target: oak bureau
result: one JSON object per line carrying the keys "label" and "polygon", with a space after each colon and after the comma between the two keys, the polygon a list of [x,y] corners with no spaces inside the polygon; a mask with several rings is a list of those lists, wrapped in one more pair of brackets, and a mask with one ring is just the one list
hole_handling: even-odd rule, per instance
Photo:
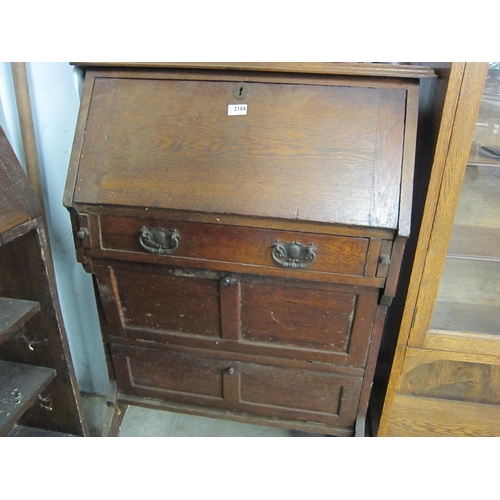
{"label": "oak bureau", "polygon": [[93,275],[110,378],[116,388],[116,407],[130,404],[340,436],[361,435],[386,311],[395,293],[405,241],[409,235],[419,86],[419,78],[433,76],[429,68],[400,65],[321,63],[148,64],[107,64],[77,63],[87,70],[64,201],[72,219],[78,261]]}

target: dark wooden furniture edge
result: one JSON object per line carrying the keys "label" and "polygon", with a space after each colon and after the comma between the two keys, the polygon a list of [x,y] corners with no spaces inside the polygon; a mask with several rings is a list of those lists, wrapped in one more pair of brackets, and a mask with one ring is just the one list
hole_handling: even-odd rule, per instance
{"label": "dark wooden furniture edge", "polygon": [[249,415],[239,412],[232,412],[227,410],[205,409],[204,407],[172,402],[168,402],[160,400],[124,394],[117,392],[115,402],[110,404],[110,407],[114,412],[110,419],[108,416],[108,425],[104,425],[104,431],[103,436],[113,437],[119,435],[119,428],[125,412],[128,406],[138,406],[158,410],[162,410],[212,418],[220,418],[233,421],[258,425],[277,427],[284,429],[292,430],[314,434],[321,434],[327,436],[331,435],[339,437],[349,437],[353,436],[353,430],[350,428],[345,428],[325,426],[311,422],[303,422],[279,419],[263,416]]}
{"label": "dark wooden furniture edge", "polygon": [[260,71],[265,71],[305,73],[340,75],[419,78],[437,78],[436,74],[430,67],[416,66],[409,64],[389,64],[379,63],[311,62],[302,63],[294,62],[269,62],[265,63],[253,62],[134,62],[73,62],[70,64],[80,67],[114,67],[167,69],[171,68],[227,70]]}

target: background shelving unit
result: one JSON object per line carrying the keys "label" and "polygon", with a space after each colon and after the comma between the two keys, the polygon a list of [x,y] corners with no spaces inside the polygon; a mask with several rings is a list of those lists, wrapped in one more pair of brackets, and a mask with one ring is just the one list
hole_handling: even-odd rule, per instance
{"label": "background shelving unit", "polygon": [[[498,87],[495,82],[487,81],[477,117],[474,136],[466,168],[438,294],[430,326],[430,334],[435,333],[455,332],[460,335],[470,335],[473,339],[491,335],[500,337],[500,124],[500,94],[492,94]],[[489,157],[481,153],[484,146],[498,150],[498,157]],[[489,80],[497,80],[496,70],[490,70]]]}
{"label": "background shelving unit", "polygon": [[88,431],[83,416],[80,397],[59,305],[53,269],[45,236],[42,207],[16,157],[2,129],[0,127],[0,436],[88,436]]}

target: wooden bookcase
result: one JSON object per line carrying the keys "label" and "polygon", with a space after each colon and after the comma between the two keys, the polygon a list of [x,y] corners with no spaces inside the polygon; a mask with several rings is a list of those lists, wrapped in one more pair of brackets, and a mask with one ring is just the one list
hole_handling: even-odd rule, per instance
{"label": "wooden bookcase", "polygon": [[43,220],[43,210],[2,129],[0,127],[0,436],[20,437],[59,436],[87,436],[88,432],[83,417],[80,397],[57,296],[53,267],[48,252]]}
{"label": "wooden bookcase", "polygon": [[484,63],[456,63],[452,66],[453,80],[447,92],[425,207],[386,397],[378,431],[378,436],[500,436],[500,391],[498,387],[500,372],[500,285],[500,157],[485,155],[483,147],[500,148],[500,114],[497,71]]}

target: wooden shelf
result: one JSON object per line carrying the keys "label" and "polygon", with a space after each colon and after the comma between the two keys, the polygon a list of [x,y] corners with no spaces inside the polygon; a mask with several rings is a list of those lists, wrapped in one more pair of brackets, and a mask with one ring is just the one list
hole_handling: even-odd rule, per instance
{"label": "wooden shelf", "polygon": [[500,149],[500,137],[498,127],[498,121],[500,109],[500,102],[497,95],[494,99],[490,96],[483,96],[476,122],[475,132],[469,155],[468,165],[475,166],[479,166],[500,167],[500,157],[488,157],[478,153],[480,146],[488,146],[496,149]]}
{"label": "wooden shelf", "polygon": [[500,168],[468,167],[466,171],[460,194],[460,199],[454,222],[455,225],[461,225],[469,227],[487,227],[500,229]]}
{"label": "wooden shelf", "polygon": [[455,225],[453,228],[447,256],[453,258],[491,260],[500,261],[500,229],[487,227]]}
{"label": "wooden shelf", "polygon": [[436,301],[434,312],[431,324],[431,329],[459,332],[479,333],[500,336],[500,307],[496,304],[475,304],[455,302],[450,302]]}
{"label": "wooden shelf", "polygon": [[0,343],[7,339],[9,336],[25,323],[38,312],[41,310],[38,302],[24,300],[4,298],[0,298]]}
{"label": "wooden shelf", "polygon": [[26,410],[30,407],[37,397],[55,377],[56,371],[50,368],[41,367],[3,361],[0,361],[0,436],[6,436]]}
{"label": "wooden shelf", "polygon": [[16,424],[6,437],[78,437],[71,434],[62,433],[30,427],[25,426]]}
{"label": "wooden shelf", "polygon": [[467,163],[467,167],[491,167],[496,168],[500,167],[500,158],[487,157],[482,155],[478,152],[480,145],[474,143],[471,148],[469,156]]}
{"label": "wooden shelf", "polygon": [[438,300],[446,302],[473,303],[498,306],[498,298],[500,295],[500,262],[496,261],[474,260],[447,258],[445,264],[438,294]]}
{"label": "wooden shelf", "polygon": [[470,155],[467,163],[467,167],[487,167],[500,168],[500,159],[496,160],[492,158],[491,159],[481,156],[477,154],[472,154]]}

